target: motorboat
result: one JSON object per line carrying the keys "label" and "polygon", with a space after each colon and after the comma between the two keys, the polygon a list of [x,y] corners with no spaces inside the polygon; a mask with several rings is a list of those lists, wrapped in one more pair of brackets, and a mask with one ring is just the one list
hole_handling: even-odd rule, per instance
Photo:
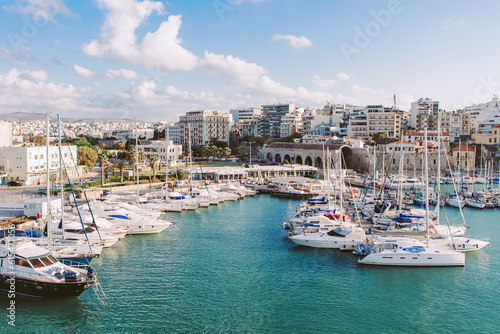
{"label": "motorboat", "polygon": [[52,252],[46,249],[35,245],[32,241],[17,239],[7,241],[5,239],[0,245],[0,290],[11,293],[41,298],[58,298],[77,297],[95,283],[95,274],[90,266],[71,267],[60,262],[53,256]]}
{"label": "motorboat", "polygon": [[346,227],[340,226],[327,232],[311,233],[304,233],[291,236],[290,239],[298,245],[317,248],[352,249],[358,244],[364,242],[365,237],[365,233],[362,228],[355,226]]}

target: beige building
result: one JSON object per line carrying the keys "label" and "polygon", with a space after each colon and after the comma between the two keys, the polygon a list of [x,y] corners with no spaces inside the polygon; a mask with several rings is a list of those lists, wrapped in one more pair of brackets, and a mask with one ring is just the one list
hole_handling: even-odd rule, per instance
{"label": "beige building", "polygon": [[451,137],[456,138],[460,137],[461,129],[461,118],[460,114],[452,111],[448,111],[440,110],[439,113],[439,117],[440,127],[441,131],[450,135]]}
{"label": "beige building", "polygon": [[460,169],[458,170],[470,171],[474,169],[475,153],[474,148],[462,144],[461,146],[458,146],[452,149],[452,157],[454,165]]}
{"label": "beige building", "polygon": [[481,133],[473,134],[472,137],[474,141],[474,144],[498,145],[500,144],[500,124],[498,125],[494,125],[491,129],[491,131],[487,132],[485,131]]}
{"label": "beige building", "polygon": [[385,133],[387,137],[394,138],[399,138],[400,136],[401,127],[403,115],[401,111],[395,109],[389,108],[385,108],[380,105],[375,105],[366,107],[367,121],[368,137],[373,137],[374,134],[379,133]]}
{"label": "beige building", "polygon": [[191,145],[208,145],[213,140],[217,140],[229,143],[230,123],[230,114],[223,114],[219,111],[201,110],[188,112],[184,116],[180,116],[179,126],[180,128],[180,143],[183,145],[189,145],[189,138],[191,138]]}

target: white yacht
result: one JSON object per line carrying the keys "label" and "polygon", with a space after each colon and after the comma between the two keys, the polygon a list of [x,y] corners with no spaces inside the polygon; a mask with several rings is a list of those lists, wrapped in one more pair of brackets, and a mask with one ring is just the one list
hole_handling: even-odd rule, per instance
{"label": "white yacht", "polygon": [[353,250],[357,244],[364,242],[365,238],[365,233],[362,228],[354,226],[348,227],[340,226],[327,232],[311,233],[306,233],[295,235],[290,237],[291,240],[298,245],[316,248],[323,248],[346,249]]}
{"label": "white yacht", "polygon": [[358,244],[354,253],[363,256],[358,260],[358,264],[371,265],[403,266],[445,267],[448,266],[465,266],[465,253],[453,250],[447,245],[440,243],[432,243],[426,244],[416,239],[405,237],[380,237],[373,242],[365,244]]}
{"label": "white yacht", "polygon": [[[27,240],[16,239],[8,241],[4,240],[0,243],[0,290],[8,292],[13,292],[17,294],[41,298],[45,297],[58,298],[77,297],[95,283],[95,276],[91,267],[87,265],[84,269],[67,266],[58,261],[49,250],[38,246]],[[11,286],[15,286],[15,291],[11,291]],[[12,268],[11,261],[13,261],[14,270]],[[10,251],[14,248],[14,252]],[[15,271],[15,275],[11,274]]]}

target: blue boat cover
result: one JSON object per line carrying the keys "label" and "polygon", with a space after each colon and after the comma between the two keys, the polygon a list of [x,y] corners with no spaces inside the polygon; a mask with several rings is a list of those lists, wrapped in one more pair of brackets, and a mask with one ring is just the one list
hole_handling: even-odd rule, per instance
{"label": "blue boat cover", "polygon": [[108,217],[115,218],[130,220],[132,219],[128,217],[123,215],[108,215]]}

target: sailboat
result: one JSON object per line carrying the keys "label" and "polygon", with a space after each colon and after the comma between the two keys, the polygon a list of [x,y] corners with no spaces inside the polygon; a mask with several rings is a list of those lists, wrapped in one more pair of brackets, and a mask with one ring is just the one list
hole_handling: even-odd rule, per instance
{"label": "sailboat", "polygon": [[465,266],[465,254],[456,250],[452,249],[447,244],[429,242],[429,194],[428,185],[427,138],[427,128],[424,129],[425,145],[425,174],[424,181],[425,189],[424,194],[426,202],[426,212],[425,216],[426,230],[426,237],[425,242],[413,238],[405,237],[378,237],[369,243],[363,244],[358,244],[354,253],[363,256],[358,259],[358,263],[367,265],[412,266],[438,267],[457,266]]}
{"label": "sailboat", "polygon": [[[339,170],[339,177],[338,179],[340,187],[338,209],[339,207],[338,221],[339,225],[326,231],[318,230],[318,234],[314,229],[312,233],[307,233],[305,228],[302,234],[292,235],[289,239],[298,245],[317,248],[323,248],[353,250],[356,245],[364,241],[365,237],[365,233],[362,228],[350,222],[346,222],[343,212],[344,194],[342,176],[342,170],[340,165]],[[331,158],[328,152],[327,178],[328,190],[328,199],[330,196],[329,192],[331,183],[330,174],[330,162]],[[338,154],[342,154],[340,150]]]}

